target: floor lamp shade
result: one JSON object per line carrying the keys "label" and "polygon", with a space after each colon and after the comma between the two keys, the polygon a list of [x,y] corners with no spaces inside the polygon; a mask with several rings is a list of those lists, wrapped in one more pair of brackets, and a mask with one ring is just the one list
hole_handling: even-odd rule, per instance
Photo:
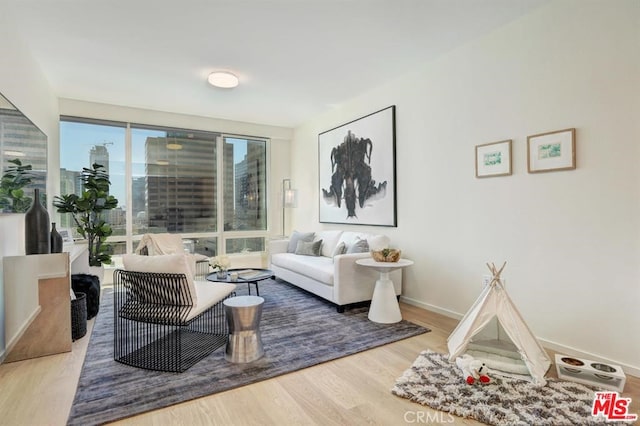
{"label": "floor lamp shade", "polygon": [[283,179],[282,184],[282,232],[283,236],[286,236],[286,223],[285,219],[286,215],[286,208],[295,208],[297,205],[297,190],[291,188],[291,179]]}
{"label": "floor lamp shade", "polygon": [[293,189],[286,189],[283,195],[283,206],[287,208],[293,208],[297,207],[297,190]]}

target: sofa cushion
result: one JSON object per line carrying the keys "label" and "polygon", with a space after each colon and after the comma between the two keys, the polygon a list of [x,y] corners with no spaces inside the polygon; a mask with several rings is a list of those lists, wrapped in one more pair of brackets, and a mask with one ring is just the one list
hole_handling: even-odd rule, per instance
{"label": "sofa cushion", "polygon": [[302,241],[298,241],[296,249],[294,253],[298,255],[315,256],[320,256],[320,250],[323,240],[319,240],[317,241],[308,242]]}
{"label": "sofa cushion", "polygon": [[327,257],[333,257],[333,253],[338,244],[343,231],[339,230],[327,230],[316,233],[315,240],[322,240],[321,255]]}
{"label": "sofa cushion", "polygon": [[289,242],[287,250],[290,253],[294,253],[297,247],[298,240],[299,241],[309,242],[313,241],[315,233],[313,232],[302,233],[297,231],[294,231],[291,236]]}
{"label": "sofa cushion", "polygon": [[369,246],[369,250],[381,250],[389,247],[390,241],[389,237],[382,235],[369,235],[367,239]]}
{"label": "sofa cushion", "polygon": [[356,242],[357,239],[366,239],[369,246],[369,250],[380,250],[389,246],[390,242],[389,237],[382,235],[376,234],[360,233],[349,231],[344,231],[339,241],[344,241],[347,247],[347,248],[351,245]]}
{"label": "sofa cushion", "polygon": [[276,266],[304,275],[328,285],[333,286],[334,272],[334,264],[332,259],[322,256],[302,256],[291,253],[278,253],[271,256],[271,263]]}

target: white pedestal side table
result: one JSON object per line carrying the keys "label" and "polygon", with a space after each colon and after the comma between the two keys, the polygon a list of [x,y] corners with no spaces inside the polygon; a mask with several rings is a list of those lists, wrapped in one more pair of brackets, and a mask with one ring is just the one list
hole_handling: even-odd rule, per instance
{"label": "white pedestal side table", "polygon": [[359,265],[376,269],[379,273],[379,277],[376,282],[368,316],[369,320],[380,323],[395,323],[401,321],[402,318],[395,292],[393,283],[389,278],[389,273],[394,270],[413,265],[413,261],[405,259],[401,259],[397,262],[378,262],[371,258],[357,260],[356,263]]}

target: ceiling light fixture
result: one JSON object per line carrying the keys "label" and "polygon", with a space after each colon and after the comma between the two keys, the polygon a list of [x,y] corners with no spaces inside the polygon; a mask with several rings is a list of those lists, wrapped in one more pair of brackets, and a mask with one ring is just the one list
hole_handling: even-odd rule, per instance
{"label": "ceiling light fixture", "polygon": [[223,88],[233,88],[237,86],[239,82],[238,77],[232,73],[225,71],[217,71],[211,73],[208,77],[208,82],[212,85],[216,87]]}
{"label": "ceiling light fixture", "polygon": [[180,150],[182,149],[182,145],[176,142],[172,143],[167,143],[166,148],[169,150]]}

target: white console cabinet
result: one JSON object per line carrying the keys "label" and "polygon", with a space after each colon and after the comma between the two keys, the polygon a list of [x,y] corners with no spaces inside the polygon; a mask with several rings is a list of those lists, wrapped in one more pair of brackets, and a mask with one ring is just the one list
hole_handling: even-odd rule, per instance
{"label": "white console cabinet", "polygon": [[88,273],[88,253],[86,244],[75,244],[65,245],[63,253],[25,256],[24,234],[25,214],[0,214],[0,362],[7,362],[71,351],[71,273]]}
{"label": "white console cabinet", "polygon": [[4,362],[9,362],[71,351],[70,264],[69,253],[21,256],[6,256],[3,260],[5,331],[6,345]]}

